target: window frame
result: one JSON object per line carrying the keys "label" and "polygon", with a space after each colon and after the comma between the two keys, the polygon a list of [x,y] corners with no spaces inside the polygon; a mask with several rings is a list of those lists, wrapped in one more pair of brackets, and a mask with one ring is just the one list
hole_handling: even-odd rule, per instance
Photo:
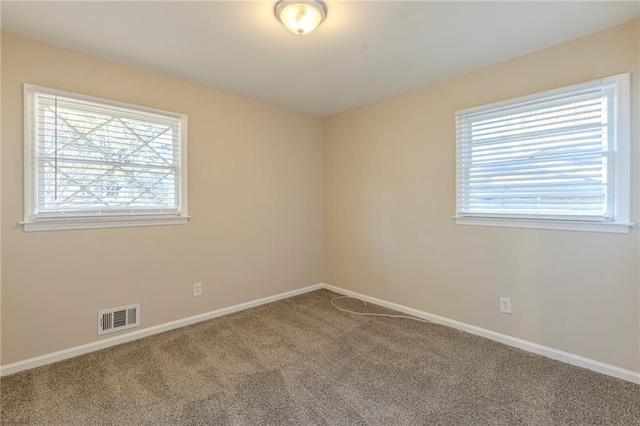
{"label": "window frame", "polygon": [[[24,147],[24,220],[20,222],[25,232],[104,228],[168,225],[177,225],[188,224],[190,217],[188,213],[188,172],[187,167],[188,141],[187,130],[188,119],[186,115],[97,97],[50,88],[32,84],[23,83],[24,109],[23,113],[24,127],[23,143]],[[36,190],[38,178],[35,174],[37,169],[37,145],[35,135],[35,96],[40,93],[55,95],[90,102],[98,103],[102,105],[128,109],[159,115],[178,120],[180,127],[179,147],[180,165],[178,192],[179,196],[178,213],[145,213],[141,212],[117,213],[106,213],[102,215],[84,215],[76,213],[65,215],[62,212],[60,217],[39,217],[35,211],[37,207]]]}
{"label": "window frame", "polygon": [[[630,72],[608,77],[573,85],[467,109],[456,112],[456,212],[454,218],[455,224],[504,227],[618,233],[628,233],[634,224],[630,222],[631,188],[631,113]],[[458,130],[458,115],[495,109],[524,102],[533,101],[594,87],[615,84],[616,97],[614,117],[615,123],[611,125],[615,135],[613,143],[614,159],[614,198],[613,217],[611,221],[591,220],[567,220],[538,217],[520,217],[505,215],[462,214],[459,203],[461,158],[460,152],[464,149]]]}

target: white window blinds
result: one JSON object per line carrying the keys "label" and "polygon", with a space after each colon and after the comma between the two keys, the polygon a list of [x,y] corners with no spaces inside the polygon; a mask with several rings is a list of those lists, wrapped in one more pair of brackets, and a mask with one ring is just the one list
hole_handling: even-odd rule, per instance
{"label": "white window blinds", "polygon": [[500,217],[592,221],[613,221],[615,212],[618,87],[616,78],[580,85],[538,95],[465,111],[457,113],[457,216]]}
{"label": "white window blinds", "polygon": [[30,113],[30,138],[29,149],[32,187],[29,220],[57,218],[119,216],[178,216],[184,213],[183,132],[184,117],[178,114],[166,113],[73,94],[61,94],[57,91],[31,86],[26,89]]}

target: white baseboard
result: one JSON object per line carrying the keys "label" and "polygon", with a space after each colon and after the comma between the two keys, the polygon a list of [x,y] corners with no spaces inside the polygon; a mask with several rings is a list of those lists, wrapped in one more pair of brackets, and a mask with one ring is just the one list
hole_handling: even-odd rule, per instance
{"label": "white baseboard", "polygon": [[640,384],[640,373],[618,367],[559,350],[521,339],[499,333],[486,329],[408,307],[372,297],[323,283],[323,288],[345,295],[355,297],[368,302],[447,326],[459,329],[465,332],[487,338],[517,348],[553,359],[601,373],[634,383]]}
{"label": "white baseboard", "polygon": [[2,366],[0,366],[0,376],[4,376],[78,356],[123,343],[204,321],[251,308],[323,288],[323,283],[314,285],[263,298],[221,309],[166,323],[146,328],[81,345]]}
{"label": "white baseboard", "polygon": [[444,325],[459,329],[471,334],[477,335],[556,360],[581,367],[631,382],[640,384],[640,373],[618,367],[552,348],[440,316],[379,299],[327,284],[317,284],[303,288],[209,312],[119,335],[63,350],[5,365],[0,367],[0,376],[4,376],[78,356],[116,345],[222,316],[254,307],[324,288],[345,295],[356,297],[368,302]]}

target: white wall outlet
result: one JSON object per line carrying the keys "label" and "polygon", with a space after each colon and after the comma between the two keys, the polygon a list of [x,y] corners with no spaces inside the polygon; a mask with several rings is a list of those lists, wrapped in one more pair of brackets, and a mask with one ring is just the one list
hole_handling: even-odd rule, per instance
{"label": "white wall outlet", "polygon": [[201,296],[202,294],[202,283],[194,283],[193,286],[193,295],[194,297]]}
{"label": "white wall outlet", "polygon": [[510,314],[512,313],[511,302],[511,298],[504,297],[500,297],[500,312]]}

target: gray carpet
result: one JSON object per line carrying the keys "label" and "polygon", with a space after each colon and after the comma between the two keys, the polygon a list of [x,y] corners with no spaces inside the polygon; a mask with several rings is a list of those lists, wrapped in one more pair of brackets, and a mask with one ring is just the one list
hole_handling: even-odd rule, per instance
{"label": "gray carpet", "polygon": [[[58,425],[270,425],[459,425],[640,424],[640,386],[551,360],[448,328],[404,319],[364,317],[337,311],[328,302],[336,293],[320,290],[54,364],[1,378],[1,424]],[[351,309],[365,309],[358,301],[341,299],[335,303]],[[370,304],[366,309],[386,311]]]}

